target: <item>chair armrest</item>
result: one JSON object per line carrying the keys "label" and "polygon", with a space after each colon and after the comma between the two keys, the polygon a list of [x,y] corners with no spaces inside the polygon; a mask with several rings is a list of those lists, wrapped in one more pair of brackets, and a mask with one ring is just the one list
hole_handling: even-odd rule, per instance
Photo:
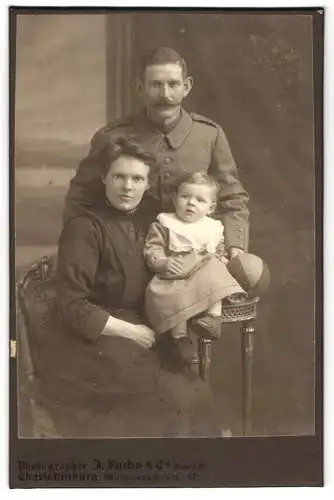
{"label": "chair armrest", "polygon": [[28,268],[16,285],[17,335],[19,354],[19,363],[22,363],[23,370],[28,379],[32,380],[37,373],[36,364],[36,360],[34,327],[48,321],[50,304],[55,298],[55,289],[52,285],[55,279],[56,260],[55,256],[44,256]]}

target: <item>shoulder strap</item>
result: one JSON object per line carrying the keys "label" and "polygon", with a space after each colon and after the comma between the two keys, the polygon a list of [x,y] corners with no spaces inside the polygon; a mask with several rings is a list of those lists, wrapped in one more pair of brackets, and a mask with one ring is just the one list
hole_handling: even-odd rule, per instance
{"label": "shoulder strap", "polygon": [[207,124],[213,127],[218,128],[219,126],[217,123],[210,119],[206,117],[196,113],[190,112],[190,114],[193,120],[199,122]]}
{"label": "shoulder strap", "polygon": [[91,144],[89,156],[94,156],[100,151],[104,144],[105,136],[110,132],[118,128],[119,127],[131,125],[134,121],[135,117],[132,115],[130,116],[124,117],[113,121],[104,126],[97,131],[94,135],[91,140]]}
{"label": "shoulder strap", "polygon": [[113,130],[121,126],[131,125],[134,121],[135,119],[135,115],[128,115],[130,116],[123,117],[112,121],[108,123],[103,127],[97,131],[95,135],[98,134],[103,134]]}

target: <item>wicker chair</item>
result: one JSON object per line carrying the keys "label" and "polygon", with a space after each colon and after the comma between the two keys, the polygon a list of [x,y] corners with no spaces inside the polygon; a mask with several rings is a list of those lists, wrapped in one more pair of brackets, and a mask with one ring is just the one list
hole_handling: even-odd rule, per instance
{"label": "wicker chair", "polygon": [[56,428],[48,412],[40,401],[39,377],[37,369],[38,363],[38,339],[34,333],[38,330],[40,332],[54,320],[56,295],[55,282],[55,257],[43,257],[26,271],[16,285],[16,303],[18,367],[18,384],[19,388],[18,415],[19,433],[20,437],[29,437],[48,438],[61,437]]}
{"label": "wicker chair", "polygon": [[[21,409],[18,414],[27,413],[27,409],[34,414],[43,412],[43,407],[38,403],[38,375],[36,370],[38,351],[36,343],[36,336],[32,334],[36,328],[40,331],[47,327],[55,318],[56,311],[55,302],[56,298],[55,283],[55,256],[44,256],[25,272],[23,276],[18,282],[16,287],[17,307],[17,335],[19,359],[19,372]],[[237,305],[224,305],[222,309],[221,324],[239,323],[241,327],[241,354],[242,376],[242,409],[243,435],[251,435],[251,403],[252,399],[251,388],[252,382],[251,377],[256,315],[257,311],[258,297]],[[201,336],[198,340],[198,357],[196,369],[203,380],[209,381],[209,374],[211,359],[212,339]],[[49,416],[45,413],[40,420],[42,424],[38,430],[26,429],[27,425],[21,425],[23,435],[34,435],[38,437],[59,437]],[[34,426],[33,417],[28,426]]]}

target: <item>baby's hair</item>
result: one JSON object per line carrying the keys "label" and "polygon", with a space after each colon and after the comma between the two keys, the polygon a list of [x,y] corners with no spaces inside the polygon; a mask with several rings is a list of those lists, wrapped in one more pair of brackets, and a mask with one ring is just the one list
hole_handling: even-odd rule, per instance
{"label": "baby's hair", "polygon": [[206,186],[211,187],[214,194],[214,200],[216,201],[219,191],[219,186],[215,179],[210,175],[204,172],[195,172],[193,173],[189,173],[178,179],[177,183],[175,187],[175,193],[177,194],[181,186],[185,184],[191,184],[202,185]]}

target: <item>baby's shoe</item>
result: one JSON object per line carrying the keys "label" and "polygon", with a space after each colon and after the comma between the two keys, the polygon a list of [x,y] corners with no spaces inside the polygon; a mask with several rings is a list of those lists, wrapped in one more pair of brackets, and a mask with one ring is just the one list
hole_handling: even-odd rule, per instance
{"label": "baby's shoe", "polygon": [[207,314],[207,315],[197,318],[192,322],[192,331],[197,335],[201,337],[205,337],[213,339],[218,339],[221,335],[221,320],[219,316],[215,316]]}

